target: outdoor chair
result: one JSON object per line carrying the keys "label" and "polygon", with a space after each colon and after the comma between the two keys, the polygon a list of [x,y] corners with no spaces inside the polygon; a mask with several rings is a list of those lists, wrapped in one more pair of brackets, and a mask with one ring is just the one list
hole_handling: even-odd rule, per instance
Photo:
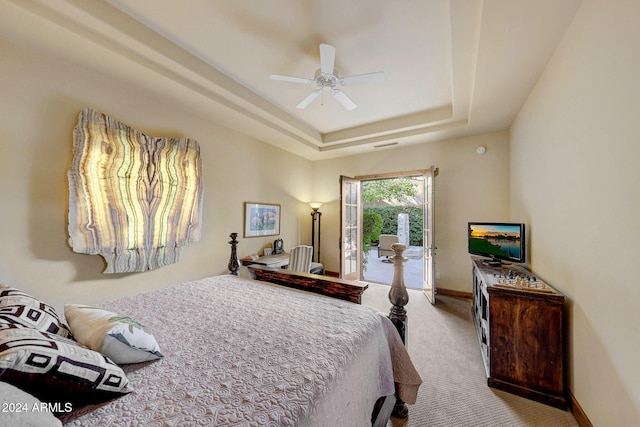
{"label": "outdoor chair", "polygon": [[395,255],[395,253],[390,246],[395,243],[399,243],[399,239],[397,235],[381,234],[379,238],[378,253],[378,258],[385,256],[387,257]]}

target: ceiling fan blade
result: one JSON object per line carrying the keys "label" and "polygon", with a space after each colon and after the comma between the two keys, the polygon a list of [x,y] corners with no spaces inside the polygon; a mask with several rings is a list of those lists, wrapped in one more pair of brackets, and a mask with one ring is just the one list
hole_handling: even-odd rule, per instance
{"label": "ceiling fan blade", "polygon": [[371,84],[381,83],[384,82],[384,72],[375,72],[357,75],[348,76],[340,79],[339,81],[341,85],[345,86],[346,85]]}
{"label": "ceiling fan blade", "polygon": [[344,108],[349,111],[355,109],[357,105],[343,92],[339,90],[335,89],[331,91],[332,96],[340,103],[341,103]]}
{"label": "ceiling fan blade", "polygon": [[301,103],[296,106],[297,109],[302,109],[306,108],[309,104],[319,96],[321,92],[321,89],[317,89],[319,90],[315,90],[308,95]]}
{"label": "ceiling fan blade", "polygon": [[315,80],[308,79],[304,78],[288,76],[285,75],[271,74],[270,79],[274,80],[290,82],[306,84],[310,84],[315,83]]}
{"label": "ceiling fan blade", "polygon": [[334,71],[334,67],[336,48],[333,46],[326,44],[320,44],[320,53],[321,71],[322,73],[332,75]]}

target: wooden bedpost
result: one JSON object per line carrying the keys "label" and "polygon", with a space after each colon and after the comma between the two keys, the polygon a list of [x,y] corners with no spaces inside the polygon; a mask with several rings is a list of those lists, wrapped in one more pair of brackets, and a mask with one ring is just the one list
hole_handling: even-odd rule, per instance
{"label": "wooden bedpost", "polygon": [[238,245],[237,237],[238,233],[231,233],[230,236],[232,240],[228,242],[231,246],[231,251],[230,258],[228,266],[228,269],[232,275],[238,275],[238,271],[240,266],[237,254],[237,243]]}
{"label": "wooden bedpost", "polygon": [[[409,296],[404,281],[404,268],[403,263],[409,260],[403,254],[407,247],[402,244],[396,243],[391,245],[392,249],[396,254],[390,258],[394,264],[394,274],[389,296],[392,307],[390,311],[389,318],[396,327],[403,342],[406,347],[407,313],[404,307],[409,302]],[[396,403],[393,409],[392,416],[398,418],[406,418],[408,415],[408,408],[405,402],[400,399],[397,393],[397,383],[396,385]]]}

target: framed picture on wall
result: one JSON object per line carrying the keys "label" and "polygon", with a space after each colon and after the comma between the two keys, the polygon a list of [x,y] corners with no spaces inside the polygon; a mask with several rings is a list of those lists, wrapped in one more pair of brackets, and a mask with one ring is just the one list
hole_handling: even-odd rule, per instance
{"label": "framed picture on wall", "polygon": [[245,202],[244,217],[244,238],[250,237],[269,236],[280,234],[280,218],[281,206],[277,204],[257,203]]}

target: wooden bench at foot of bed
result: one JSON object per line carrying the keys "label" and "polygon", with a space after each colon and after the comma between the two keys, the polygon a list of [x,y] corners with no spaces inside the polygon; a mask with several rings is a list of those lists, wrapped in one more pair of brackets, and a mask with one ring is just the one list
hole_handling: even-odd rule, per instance
{"label": "wooden bench at foot of bed", "polygon": [[256,265],[249,265],[248,269],[254,279],[277,284],[284,286],[316,293],[360,304],[362,293],[367,289],[368,284],[360,282],[313,274],[289,271],[285,269],[267,267]]}

